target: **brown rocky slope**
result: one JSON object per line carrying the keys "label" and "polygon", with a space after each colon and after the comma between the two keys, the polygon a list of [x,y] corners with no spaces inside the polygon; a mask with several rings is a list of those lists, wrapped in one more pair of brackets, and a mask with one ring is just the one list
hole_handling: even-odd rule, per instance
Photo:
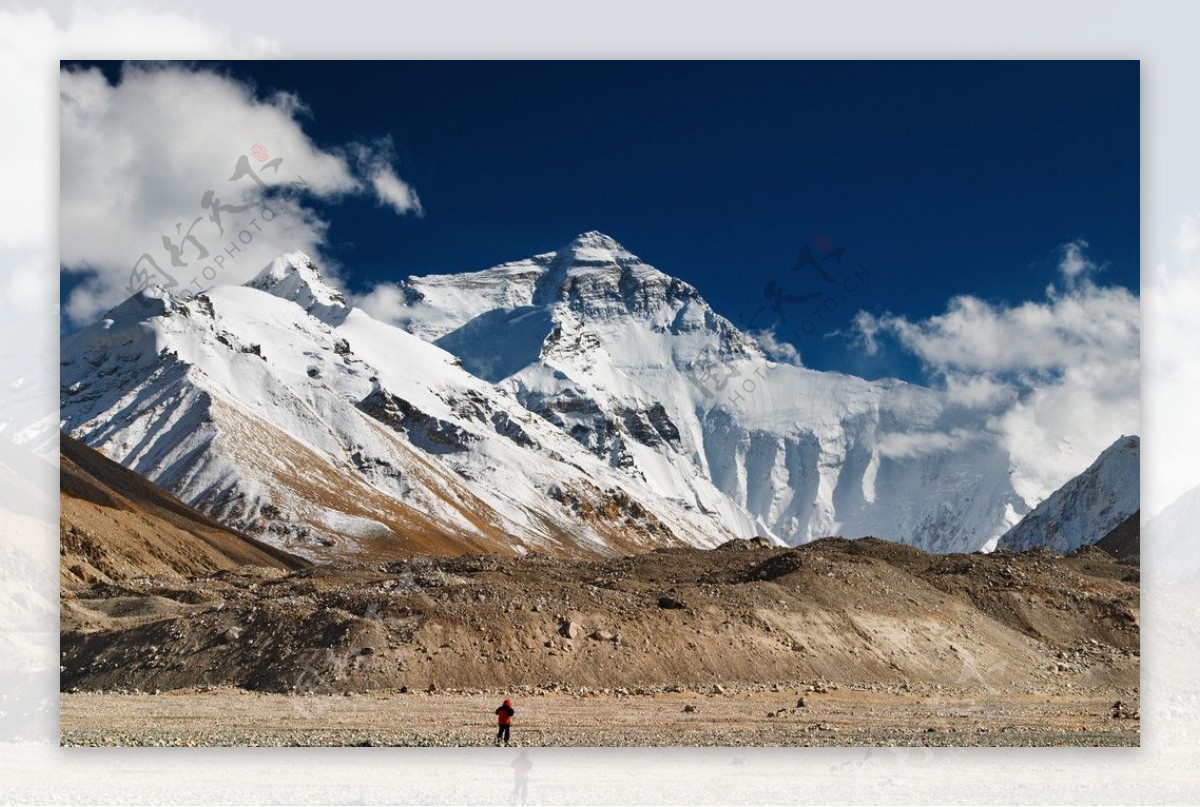
{"label": "brown rocky slope", "polygon": [[717,550],[674,548],[601,561],[542,556],[416,557],[401,561],[290,571],[244,568],[186,578],[173,575],[92,584],[63,594],[62,689],[149,691],[218,685],[277,692],[354,692],[409,688],[635,688],[808,681],[902,685],[906,683],[1036,691],[1059,688],[1134,689],[1138,686],[1139,613],[1137,568],[1094,548],[1065,558],[1041,549],[1022,554],[933,555],[885,541],[826,539],[797,549],[773,548],[757,541],[734,541]]}
{"label": "brown rocky slope", "polygon": [[291,571],[310,565],[305,561],[228,528],[187,505],[154,484],[67,435],[60,435],[60,582],[65,587],[112,582],[145,575],[179,579],[247,566]]}

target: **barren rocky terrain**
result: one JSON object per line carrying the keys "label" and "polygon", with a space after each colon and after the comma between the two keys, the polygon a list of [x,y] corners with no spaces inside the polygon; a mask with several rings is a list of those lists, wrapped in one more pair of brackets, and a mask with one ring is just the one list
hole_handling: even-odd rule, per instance
{"label": "barren rocky terrain", "polygon": [[224,526],[182,502],[154,484],[65,434],[60,436],[60,571],[62,584],[67,587],[94,582],[109,582],[147,574],[176,579],[249,565],[283,570],[307,567],[309,563]]}
{"label": "barren rocky terrain", "polygon": [[[796,548],[775,547],[762,540],[734,540],[712,550],[676,547],[599,560],[555,555],[418,556],[314,566],[223,528],[97,454],[64,453],[61,624],[62,741],[87,744],[475,744],[485,740],[493,702],[509,696],[520,699],[525,741],[547,744],[1128,744],[1137,743],[1140,627],[1138,567],[1093,547],[1063,557],[1048,550],[941,556],[887,541],[826,539]],[[1136,558],[1136,534],[1122,538]]]}
{"label": "barren rocky terrain", "polygon": [[978,683],[992,687],[1081,685],[1125,687],[1137,685],[1138,613],[1137,571],[1096,549],[1065,559],[1047,553],[937,556],[882,541],[826,539],[797,549],[776,549],[738,540],[719,550],[671,549],[598,562],[544,556],[416,558],[391,563],[285,572],[250,567],[187,579],[143,577],[65,591],[62,603],[62,688],[153,691],[202,686],[231,686],[270,692],[358,692],[406,687],[629,687],[827,680],[839,683]]}
{"label": "barren rocky terrain", "polygon": [[591,690],[571,692],[537,690],[515,695],[509,691],[395,692],[349,695],[288,696],[228,689],[178,691],[154,696],[87,693],[63,696],[62,743],[69,745],[272,746],[483,746],[493,742],[492,712],[502,697],[514,697],[517,715],[511,740],[518,746],[1137,746],[1139,719],[1128,695],[1117,707],[1111,692],[1082,691],[1051,694],[1032,691],[989,692],[973,687],[901,686],[866,685],[849,687],[818,685],[645,689],[639,694]]}
{"label": "barren rocky terrain", "polygon": [[62,611],[63,742],[157,744],[475,744],[485,741],[492,702],[509,695],[525,702],[526,742],[554,744],[1137,744],[1139,624],[1137,570],[1094,548],[1064,559],[1048,552],[938,557],[886,542],[828,539],[793,550],[737,541],[717,550],[672,549],[598,562],[546,557],[415,558],[386,564],[284,571],[249,567],[186,579],[144,577],[65,590]]}

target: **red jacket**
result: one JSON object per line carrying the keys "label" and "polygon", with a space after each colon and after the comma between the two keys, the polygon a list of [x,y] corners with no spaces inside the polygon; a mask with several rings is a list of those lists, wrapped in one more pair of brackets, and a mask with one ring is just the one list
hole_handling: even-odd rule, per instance
{"label": "red jacket", "polygon": [[496,713],[498,717],[498,726],[504,726],[511,725],[512,719],[515,713],[510,700],[505,700],[503,705],[496,709]]}

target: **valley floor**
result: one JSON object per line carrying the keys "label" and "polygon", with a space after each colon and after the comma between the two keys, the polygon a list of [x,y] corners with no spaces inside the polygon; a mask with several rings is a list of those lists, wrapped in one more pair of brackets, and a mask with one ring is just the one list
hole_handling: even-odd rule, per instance
{"label": "valley floor", "polygon": [[158,745],[482,745],[490,741],[495,707],[507,696],[517,701],[517,741],[531,745],[1136,745],[1139,740],[1140,613],[1138,568],[1093,548],[1066,558],[1044,550],[984,555],[931,555],[883,541],[827,539],[793,549],[736,540],[716,550],[674,548],[600,561],[547,556],[422,558],[295,570],[240,568],[195,576],[148,576],[63,586],[61,618],[62,741],[66,744]]}
{"label": "valley floor", "polygon": [[[1137,704],[1127,695],[1103,691],[1044,693],[879,686],[831,689],[817,694],[802,687],[765,686],[714,692],[653,692],[645,695],[542,693],[514,699],[518,714],[513,730],[514,746],[1138,746]],[[70,746],[489,746],[495,733],[493,712],[504,692],[375,693],[347,695],[280,695],[225,688],[150,694],[63,693],[61,708],[61,743]]]}

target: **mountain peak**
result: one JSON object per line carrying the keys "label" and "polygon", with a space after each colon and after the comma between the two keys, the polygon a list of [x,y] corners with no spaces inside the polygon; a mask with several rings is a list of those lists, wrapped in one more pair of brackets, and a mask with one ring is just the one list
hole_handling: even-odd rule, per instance
{"label": "mountain peak", "polygon": [[594,230],[590,230],[582,233],[575,236],[570,245],[572,247],[593,247],[619,250],[624,251],[625,249],[616,239],[602,232]]}
{"label": "mountain peak", "polygon": [[334,318],[343,319],[347,309],[345,296],[322,277],[318,268],[311,258],[303,252],[296,251],[283,254],[275,259],[258,274],[244,285],[296,303],[318,319]]}
{"label": "mountain peak", "polygon": [[1136,435],[1122,435],[1103,451],[1090,466],[1049,496],[999,539],[998,548],[1014,551],[1023,551],[1040,544],[1064,553],[1097,542],[1140,508],[1140,438]]}
{"label": "mountain peak", "polygon": [[694,287],[649,265],[608,234],[591,230],[580,233],[560,248],[474,272],[408,277],[402,284],[406,307],[401,327],[429,341],[436,341],[483,314],[538,308],[548,310],[560,307],[594,323],[632,316],[652,323],[661,330],[713,329],[724,336],[737,329],[716,314]]}
{"label": "mountain peak", "polygon": [[1140,436],[1136,435],[1123,435],[1101,453],[1095,464],[1099,464],[1107,457],[1120,452],[1132,452],[1136,454],[1140,452]]}
{"label": "mountain peak", "polygon": [[141,320],[161,315],[173,308],[172,296],[161,285],[153,284],[142,289],[108,311],[105,316],[106,321],[119,321],[127,319]]}
{"label": "mountain peak", "polygon": [[559,256],[568,257],[573,265],[588,265],[615,264],[623,262],[640,262],[638,258],[621,244],[609,235],[594,230],[579,234],[565,247],[557,252]]}

